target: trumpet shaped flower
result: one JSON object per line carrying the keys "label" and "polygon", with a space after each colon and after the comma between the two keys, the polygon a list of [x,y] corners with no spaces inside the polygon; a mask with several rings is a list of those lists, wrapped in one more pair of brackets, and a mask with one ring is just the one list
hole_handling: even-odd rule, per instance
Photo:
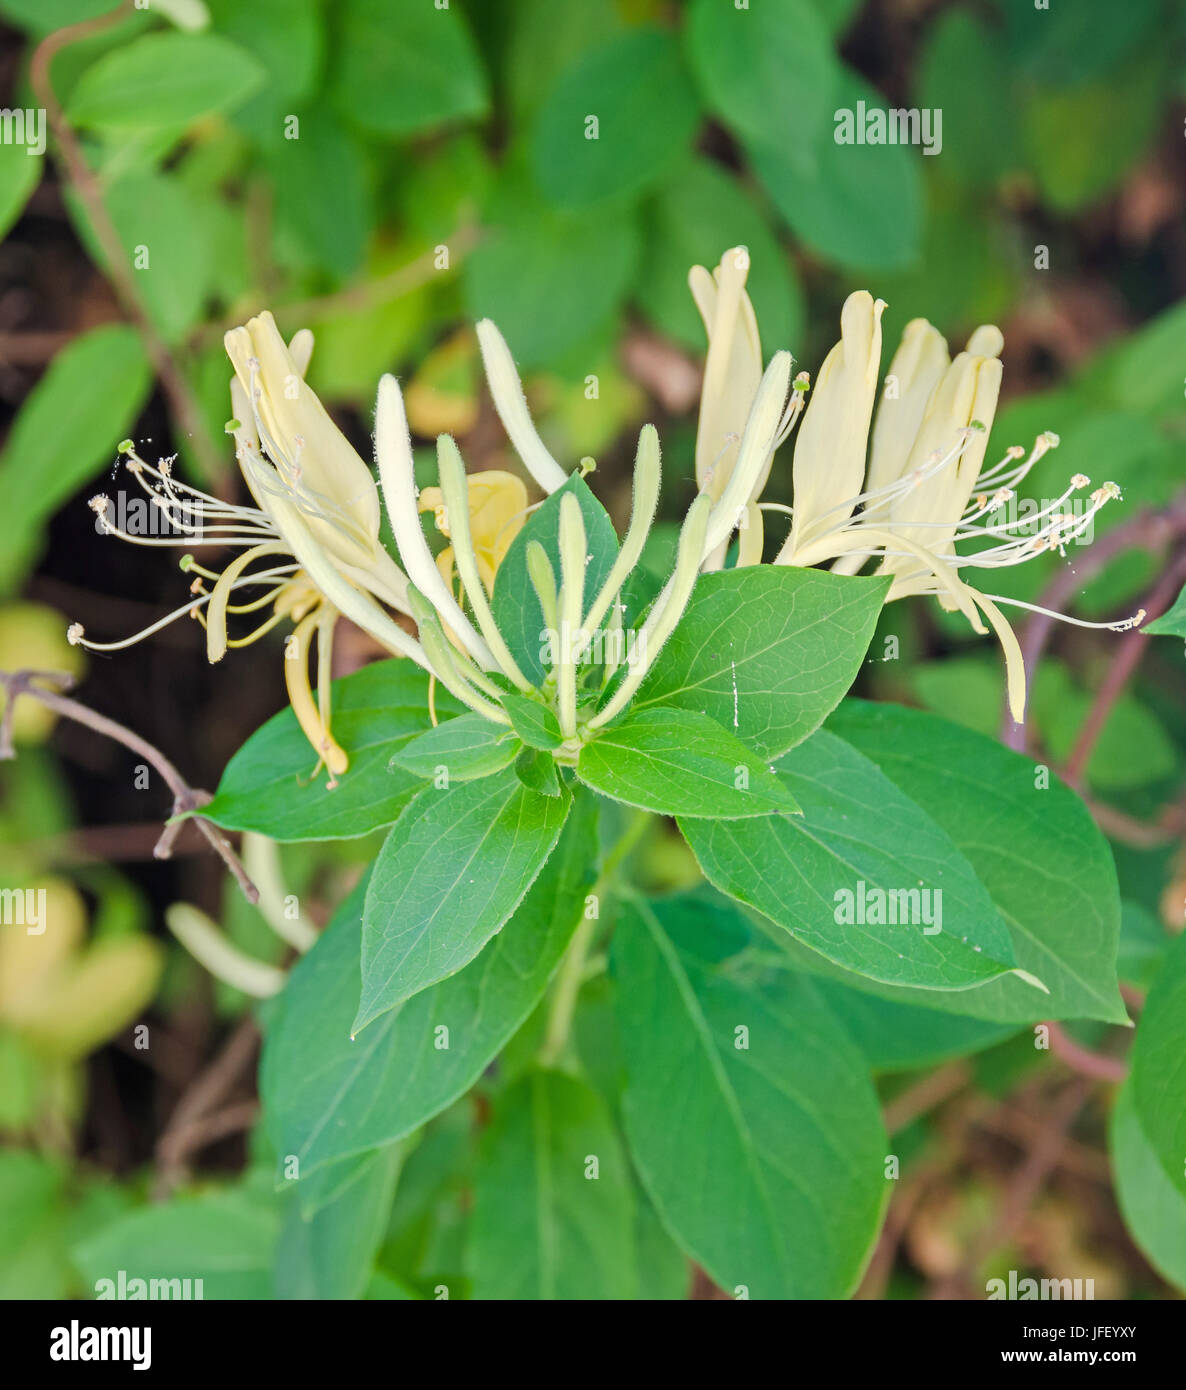
{"label": "trumpet shaped flower", "polygon": [[[302,329],[287,346],[267,312],[226,335],[226,347],[235,370],[231,390],[236,457],[255,506],[230,503],[175,478],[170,459],[150,466],[128,440],[123,447],[127,469],[155,510],[158,522],[146,536],[120,525],[109,498],[100,495],[91,501],[103,530],[135,544],[189,549],[207,546],[238,551],[219,573],[185,554],[180,566],[193,576],[190,601],[131,638],[109,643],[90,641],[79,623],[68,629],[72,643],[107,652],[128,646],[187,613],[206,629],[208,660],[218,662],[230,647],[248,646],[285,621],[295,624],[286,645],[285,678],[292,707],[305,734],[332,777],[344,771],[349,760],[330,732],[330,677],[333,633],[339,615],[346,614],[390,652],[427,664],[420,647],[386,610],[407,613],[407,579],[379,542],[379,497],[372,473],[331,420],[304,379],[313,348],[313,335]],[[230,636],[229,619],[267,612],[267,616],[243,637]],[[308,673],[315,642],[318,674],[316,697]]]}
{"label": "trumpet shaped flower", "polygon": [[[883,302],[860,290],[848,297],[841,314],[841,337],[824,360],[805,410],[808,377],[800,373],[785,409],[770,385],[777,354],[755,392],[734,470],[722,494],[717,527],[709,523],[714,548],[739,526],[738,564],[760,561],[763,532],[748,520],[755,510],[790,513],[790,530],[773,563],[804,566],[828,565],[837,573],[854,574],[873,562],[876,572],[891,578],[889,600],[930,593],[947,609],[961,611],[978,634],[993,629],[1006,657],[1010,711],[1019,723],[1024,715],[1026,688],[1021,649],[1000,605],[1034,606],[983,591],[964,577],[972,572],[1014,565],[1089,537],[1095,514],[1120,492],[1110,481],[1091,491],[1077,511],[1067,503],[1090,486],[1088,477],[1076,473],[1060,496],[1024,518],[1008,514],[1007,505],[1038,460],[1059,442],[1046,432],[1029,451],[1013,446],[990,468],[983,467],[1001,385],[1003,337],[995,325],[980,326],[953,360],[941,334],[922,318],[909,322],[891,362],[878,405]],[[799,424],[792,462],[793,506],[756,501],[770,472],[770,456]],[[700,422],[737,417],[739,406],[728,377],[706,370],[704,389],[720,399],[701,403]],[[1079,625],[1123,630],[1141,620],[1141,613],[1117,623]],[[718,327],[707,318],[710,361]],[[754,448],[745,470],[740,460],[752,435]]]}

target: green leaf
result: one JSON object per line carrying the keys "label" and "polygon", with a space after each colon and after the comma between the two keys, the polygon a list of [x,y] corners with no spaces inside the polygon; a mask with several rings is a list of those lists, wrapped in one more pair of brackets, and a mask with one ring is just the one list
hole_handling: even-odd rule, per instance
{"label": "green leaf", "polygon": [[558,721],[553,711],[538,700],[521,695],[511,693],[502,696],[501,703],[510,718],[514,731],[525,744],[532,748],[546,751],[558,748],[563,740]]}
{"label": "green leaf", "polygon": [[252,55],[221,35],[153,32],[135,39],[103,56],[84,72],[72,92],[65,112],[73,125],[119,132],[184,126],[200,118],[244,102],[264,82],[265,73]]}
{"label": "green leaf", "polygon": [[1157,133],[1164,109],[1163,85],[1166,73],[1166,54],[1156,51],[1151,55],[1140,54],[1123,69],[1090,82],[1060,89],[1041,82],[1021,113],[1022,137],[1030,164],[1044,199],[1056,213],[1072,213],[1111,189],[1137,163]]}
{"label": "green leaf", "polygon": [[1122,9],[1109,6],[1054,5],[1041,10],[1030,6],[1000,6],[1014,71],[1035,79],[1043,86],[1075,85],[1110,72],[1134,53],[1165,13],[1161,0],[1133,0]]}
{"label": "green leaf", "polygon": [[615,931],[611,955],[620,1031],[628,1075],[623,1110],[629,1148],[660,1217],[685,1250],[726,1290],[766,1299],[843,1297],[855,1287],[875,1237],[887,1193],[882,1168],[887,1147],[878,1105],[860,1056],[808,982],[783,971],[743,982],[731,978],[717,954],[697,944],[720,935],[722,911],[684,898],[649,904],[637,900],[626,907]]}
{"label": "green leaf", "polygon": [[1121,923],[1117,965],[1120,978],[1141,990],[1148,991],[1156,977],[1171,943],[1172,938],[1157,915],[1139,903],[1126,900],[1121,903]]}
{"label": "green leaf", "polygon": [[[140,301],[163,337],[170,343],[178,342],[201,318],[212,288],[213,256],[198,202],[176,175],[142,171],[125,175],[107,188],[103,199],[124,248]],[[74,195],[67,202],[82,239],[98,264],[108,266],[110,262],[91,225],[86,210]]]}
{"label": "green leaf", "polygon": [[516,1300],[629,1299],[636,1293],[633,1239],[633,1205],[630,1175],[620,1142],[603,1100],[581,1080],[555,1071],[533,1071],[497,1099],[491,1124],[484,1134],[474,1185],[474,1215],[469,1254],[475,1298]]}
{"label": "green leaf", "polygon": [[751,263],[746,286],[756,312],[763,342],[771,349],[800,343],[806,316],[803,293],[790,258],[777,241],[767,216],[755,205],[751,190],[715,161],[698,156],[677,169],[654,194],[647,211],[647,232],[635,293],[644,312],[659,329],[699,355],[705,350],[705,332],[688,286],[688,268],[696,263],[714,269],[726,249],[741,245],[748,248]]}
{"label": "green leaf", "polygon": [[84,1241],[74,1252],[75,1261],[92,1290],[101,1279],[117,1281],[122,1270],[128,1279],[201,1281],[203,1299],[262,1300],[272,1298],[272,1266],[280,1222],[270,1195],[242,1184],[237,1187],[211,1191],[195,1197],[182,1197],[128,1214]]}
{"label": "green leaf", "polygon": [[1177,936],[1142,1008],[1132,1053],[1131,1088],[1137,1118],[1155,1156],[1179,1193],[1186,1194],[1186,1106],[1183,1101],[1186,1084],[1186,935]]}
{"label": "green leaf", "polygon": [[487,210],[484,238],[466,258],[463,272],[468,312],[471,318],[491,317],[498,325],[523,370],[554,365],[566,353],[584,346],[613,321],[629,293],[639,255],[639,231],[634,209],[611,205],[576,214],[554,210],[520,177],[504,175]]}
{"label": "green leaf", "polygon": [[827,731],[819,731],[779,763],[778,778],[803,806],[803,815],[738,822],[681,822],[681,828],[708,879],[722,891],[760,911],[803,944],[861,976],[886,983],[940,990],[967,990],[1006,973],[1015,964],[1008,930],[973,870],[941,827],[890,782],[869,759]]}
{"label": "green leaf", "polygon": [[1141,1126],[1133,1099],[1131,1084],[1124,1084],[1116,1097],[1109,1128],[1109,1148],[1118,1202],[1130,1234],[1146,1256],[1168,1281],[1186,1292],[1186,1198],[1168,1178]]}
{"label": "green leaf", "polygon": [[[837,145],[831,123],[811,148],[810,161],[793,149],[793,136],[760,141],[751,137],[746,143],[753,171],[764,184],[779,212],[799,238],[828,262],[868,270],[895,270],[908,268],[920,258],[924,219],[923,183],[919,156],[906,146]],[[845,69],[835,97],[835,109],[856,112],[858,100],[868,107],[885,109],[890,103],[876,90]]]}
{"label": "green leaf", "polygon": [[337,60],[329,80],[329,92],[339,108],[364,130],[383,136],[406,135],[446,122],[484,115],[489,103],[487,80],[474,42],[457,8],[440,9],[429,4],[392,6],[388,0],[343,0],[335,7]]}
{"label": "green leaf", "polygon": [[[329,113],[318,109],[301,116],[299,139],[273,138],[264,149],[264,161],[272,181],[277,234],[287,235],[306,252],[311,263],[339,277],[350,275],[362,266],[370,227],[375,219],[364,155],[357,138]],[[334,198],[326,199],[325,188],[333,186]]]}
{"label": "green leaf", "polygon": [[523,786],[530,790],[549,797],[560,797],[563,793],[563,789],[554,759],[548,753],[526,747],[515,760],[515,772]]}
{"label": "green leaf", "polygon": [[688,19],[688,45],[697,78],[710,106],[738,136],[783,146],[793,162],[809,160],[812,148],[831,130],[832,99],[838,76],[831,40],[823,22],[807,0],[759,0],[743,10],[716,0],[694,0]]}
{"label": "green leaf", "polygon": [[[293,104],[310,97],[319,80],[325,42],[319,0],[254,0],[246,7],[237,0],[205,0],[216,29],[251,53],[267,72],[267,85],[240,116],[250,113],[257,118],[249,124],[253,130],[262,122],[264,112],[279,125],[283,115],[293,111]],[[302,140],[310,132],[302,127]]]}
{"label": "green leaf", "polygon": [[67,1174],[61,1162],[13,1147],[0,1150],[0,1295],[5,1301],[21,1299],[58,1299],[68,1295],[68,1243],[66,1227]]}
{"label": "green leaf", "polygon": [[[635,195],[659,180],[690,144],[699,118],[698,105],[675,38],[654,30],[632,30],[583,55],[575,65],[562,71],[535,121],[532,145],[535,177],[543,194],[559,207],[577,210],[607,199]],[[590,121],[597,120],[595,136]]]}
{"label": "green leaf", "polygon": [[[350,758],[350,766],[331,789],[324,771],[313,781],[316,756],[290,708],[281,711],[256,731],[228,762],[214,799],[201,810],[203,816],[226,828],[257,831],[279,841],[322,840],[357,837],[394,822],[423,783],[422,778],[393,764],[393,759],[414,736],[429,728],[426,673],[403,659],[378,661],[332,684],[332,732]],[[436,696],[438,712],[453,712],[461,707],[438,689]]]}
{"label": "green leaf", "polygon": [[1186,638],[1186,587],[1179,594],[1173,605],[1164,613],[1153,621],[1143,624],[1142,631],[1153,635],[1167,635],[1179,638]]}
{"label": "green leaf", "polygon": [[151,376],[139,337],[129,326],[113,325],[91,330],[62,349],[24,403],[12,427],[0,461],[0,513],[4,518],[4,545],[0,549],[0,590],[8,591],[19,582],[40,551],[43,524],[100,466],[114,458],[116,443],[129,431],[148,393]]}
{"label": "green leaf", "polygon": [[1014,102],[1000,100],[1011,82],[1010,59],[998,31],[967,10],[950,9],[938,16],[927,32],[915,87],[918,106],[942,111],[945,172],[964,184],[987,185],[1018,164]]}
{"label": "green leaf", "polygon": [[483,778],[510,765],[520,752],[521,744],[513,729],[493,723],[478,713],[467,713],[438,725],[415,737],[401,747],[391,758],[394,764],[421,779],[437,779],[444,772],[447,782],[460,782]]}
{"label": "green leaf", "polygon": [[311,1214],[303,1214],[297,1193],[290,1193],[278,1243],[275,1262],[275,1297],[283,1299],[343,1300],[360,1298],[369,1283],[377,1250],[382,1241],[403,1156],[402,1145],[390,1144],[353,1161],[348,1179],[330,1201]]}
{"label": "green leaf", "polygon": [[545,797],[525,789],[512,768],[479,781],[422,790],[392,828],[376,860],[365,902],[362,959],[362,994],[352,1032],[356,1034],[382,1014],[466,966],[511,916],[556,844],[571,804],[571,796]]}
{"label": "green leaf", "polygon": [[506,926],[466,968],[381,1017],[354,1042],[349,1037],[357,1003],[365,883],[358,886],[310,952],[295,965],[281,999],[281,1012],[266,1036],[260,1088],[276,1153],[298,1157],[304,1179],[330,1162],[392,1142],[414,1131],[469,1089],[537,1005],[575,929],[596,872],[597,800],[580,792],[554,852]]}
{"label": "green leaf", "polygon": [[799,804],[759,757],[707,715],[690,710],[657,707],[643,710],[599,734],[582,748],[576,770],[581,782],[604,795],[633,806],[663,814],[693,817],[763,817],[773,811],[796,812]]}
{"label": "green leaf", "polygon": [[43,167],[43,159],[32,144],[13,144],[0,145],[0,237],[5,236],[21,214],[31,194],[39,183]]}
{"label": "green leaf", "polygon": [[104,15],[113,8],[112,0],[0,0],[0,14],[15,24],[35,34],[44,35],[60,28]]}
{"label": "green leaf", "polygon": [[816,989],[862,1053],[873,1072],[892,1072],[932,1066],[994,1045],[1013,1035],[1016,1026],[947,1013],[863,992],[831,979],[816,980]]}
{"label": "green leaf", "polygon": [[1044,996],[1018,979],[1009,978],[958,994],[895,992],[893,996],[929,1007],[1004,1022],[1029,1022],[1041,1018],[1089,1018],[1125,1024],[1128,1016],[1118,989],[1115,966],[1119,925],[1119,895],[1109,847],[1077,796],[1030,761],[993,741],[923,712],[848,699],[826,726],[877,763],[887,777],[940,825],[964,855],[1008,924],[1018,965],[1040,979],[1051,993]]}
{"label": "green leaf", "polygon": [[856,677],[873,634],[888,585],[884,579],[850,578],[787,566],[754,566],[702,575],[676,631],[662,649],[637,694],[634,709],[660,704],[705,712],[766,758],[776,758],[813,732],[846,694]]}
{"label": "green leaf", "polygon": [[551,645],[542,609],[530,580],[526,557],[528,544],[534,540],[543,547],[559,584],[561,572],[559,549],[559,513],[564,493],[572,493],[580,504],[589,556],[584,579],[585,608],[600,589],[618,554],[617,536],[607,512],[580,476],[573,476],[537,508],[513,541],[497,570],[491,604],[493,616],[517,663],[531,684],[541,686],[547,673],[545,658],[549,656]]}

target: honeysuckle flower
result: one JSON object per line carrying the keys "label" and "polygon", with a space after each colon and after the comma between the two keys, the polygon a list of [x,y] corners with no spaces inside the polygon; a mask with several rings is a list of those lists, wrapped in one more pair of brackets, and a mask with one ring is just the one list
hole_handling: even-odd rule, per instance
{"label": "honeysuckle flower", "polygon": [[[750,266],[748,249],[738,246],[726,251],[713,273],[701,266],[693,266],[687,278],[708,339],[700,401],[695,460],[697,486],[718,502],[734,472],[744,430],[763,375],[761,341],[756,317],[745,286]],[[766,483],[773,457],[773,447],[754,477],[744,503],[745,512],[741,524],[739,565],[760,562],[763,543],[762,515],[755,503]],[[704,569],[719,569],[725,561],[725,542],[721,542],[705,562]]]}
{"label": "honeysuckle flower", "polygon": [[[640,559],[657,507],[661,464],[658,437],[652,425],[642,429],[636,458],[631,519],[615,561],[596,595],[585,592],[590,555],[580,506],[570,493],[561,500],[557,537],[561,573],[557,575],[543,546],[534,540],[526,548],[526,569],[548,627],[558,632],[542,685],[534,687],[512,654],[490,608],[491,579],[527,514],[525,489],[507,474],[467,475],[456,443],[446,434],[438,438],[439,488],[416,489],[411,443],[401,389],[394,377],[385,376],[380,383],[376,413],[376,453],[384,498],[402,561],[410,578],[409,599],[432,670],[447,688],[472,710],[503,726],[510,721],[498,702],[504,690],[490,677],[499,676],[554,710],[564,741],[555,757],[574,763],[583,742],[623,710],[681,616],[704,558],[710,520],[718,508],[732,505],[727,486],[717,502],[707,491],[699,494],[684,523],[674,572],[638,632],[622,633],[621,590]],[[770,441],[757,433],[767,427],[764,417],[741,443],[735,487],[752,486],[755,457],[764,460]],[[452,542],[446,564],[432,556],[419,518],[431,510]],[[534,452],[539,436],[512,399],[513,443]],[[773,373],[785,366],[781,389],[776,382],[766,394],[776,407],[771,428],[781,419],[790,361],[784,353]],[[627,650],[643,654],[612,689],[621,662],[616,653]],[[479,329],[484,346],[510,354],[488,324]],[[619,638],[609,657],[599,657],[597,639],[607,632]]]}
{"label": "honeysuckle flower", "polygon": [[763,374],[762,352],[756,316],[745,288],[750,263],[748,252],[743,246],[726,251],[714,272],[694,265],[687,278],[708,339],[696,441],[695,468],[697,486],[718,501],[732,472],[748,415]]}
{"label": "honeysuckle flower", "polygon": [[[98,496],[91,503],[105,531],[135,544],[189,548],[216,546],[240,551],[219,573],[185,554],[180,566],[194,576],[190,601],[134,636],[111,644],[90,641],[78,623],[69,628],[70,641],[93,650],[112,651],[135,643],[185,614],[196,618],[206,628],[208,660],[218,662],[229,648],[247,646],[286,620],[295,624],[286,646],[285,677],[293,712],[332,779],[345,770],[349,760],[330,732],[330,674],[333,631],[340,613],[358,623],[388,651],[428,665],[420,645],[390,616],[384,604],[407,614],[407,579],[379,542],[379,498],[371,472],[337,429],[304,379],[313,348],[312,334],[302,329],[286,347],[269,313],[226,335],[226,347],[235,369],[231,390],[236,457],[256,507],[232,504],[174,478],[171,459],[148,465],[129,440],[122,447],[128,470],[163,519],[165,534],[138,535],[118,525],[109,498]],[[229,636],[228,619],[269,609],[271,614],[243,637]],[[316,640],[318,678],[315,698],[308,671]]]}
{"label": "honeysuckle flower", "polygon": [[[529,510],[526,486],[518,476],[502,470],[487,470],[467,477],[467,492],[470,527],[479,574],[487,593],[492,595],[495,575],[512,542],[522,528]],[[451,536],[447,507],[440,487],[427,487],[421,490],[418,501],[419,512],[432,512],[438,532],[447,537]],[[453,546],[449,544],[436,555],[437,565],[446,583],[452,584],[455,570]]]}
{"label": "honeysuckle flower", "polygon": [[[1096,512],[1120,492],[1112,482],[1092,490],[1080,511],[1063,509],[1090,482],[1077,473],[1060,496],[1031,515],[1012,517],[1004,510],[1033,466],[1059,439],[1044,433],[1029,452],[1014,446],[986,472],[984,460],[1001,384],[1003,337],[995,325],[980,326],[953,361],[941,334],[922,318],[909,322],[893,358],[874,420],[880,366],[882,302],[859,290],[843,305],[840,340],[825,358],[806,410],[801,409],[808,378],[797,375],[790,404],[781,409],[790,365],[771,375],[779,356],[772,360],[754,397],[736,462],[709,523],[705,569],[733,529],[740,526],[738,564],[760,557],[761,531],[747,540],[745,522],[768,475],[771,455],[802,417],[792,463],[793,506],[759,502],[759,509],[790,513],[792,527],[773,563],[806,566],[828,564],[837,573],[854,574],[876,560],[876,572],[892,578],[888,599],[934,594],[945,608],[961,611],[978,634],[993,629],[1006,657],[1009,706],[1015,721],[1024,717],[1026,690],[1021,648],[999,605],[1034,606],[1005,596],[985,593],[965,580],[964,573],[1018,564],[1051,549],[1061,552],[1090,532]],[[738,409],[728,386],[706,370],[705,388],[721,398],[701,405],[701,422]],[[1074,623],[1122,631],[1140,620],[1141,614],[1117,623]],[[711,358],[717,325],[705,316]]]}

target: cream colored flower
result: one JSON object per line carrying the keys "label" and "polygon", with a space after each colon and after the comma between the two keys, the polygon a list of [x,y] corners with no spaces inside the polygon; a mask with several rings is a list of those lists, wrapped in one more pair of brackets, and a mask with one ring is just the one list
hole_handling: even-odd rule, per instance
{"label": "cream colored flower", "polygon": [[[123,448],[130,473],[148,497],[162,523],[152,535],[133,534],[119,525],[108,497],[96,497],[91,503],[106,531],[136,544],[194,548],[211,545],[240,551],[219,573],[185,555],[181,567],[193,576],[191,601],[131,638],[112,643],[91,642],[77,623],[69,629],[70,641],[94,650],[110,651],[128,646],[187,613],[206,628],[208,660],[218,662],[229,648],[249,645],[286,620],[295,624],[285,650],[285,682],[297,720],[332,778],[346,770],[348,758],[331,734],[330,680],[333,632],[340,613],[351,618],[390,652],[429,665],[420,646],[386,611],[407,612],[407,579],[379,542],[379,498],[371,472],[330,419],[304,379],[313,348],[312,334],[302,329],[286,347],[269,313],[226,335],[226,348],[235,368],[231,391],[236,458],[257,507],[232,504],[174,478],[171,459],[150,466],[128,441]],[[271,610],[268,616],[245,636],[231,637],[228,619]],[[308,673],[316,642],[316,694]]]}
{"label": "cream colored flower", "polygon": [[[467,476],[467,489],[470,529],[479,575],[488,594],[492,595],[496,573],[512,542],[524,525],[529,510],[526,486],[518,476],[501,470],[487,470]],[[439,487],[426,487],[420,493],[417,506],[420,512],[432,512],[438,532],[447,537],[451,535],[443,493]],[[438,567],[446,583],[452,585],[455,573],[454,549],[451,545],[441,549],[436,558]]]}
{"label": "cream colored flower", "polygon": [[[848,297],[841,315],[841,338],[825,359],[806,410],[800,409],[808,378],[797,375],[790,402],[783,408],[789,374],[772,360],[753,399],[736,463],[709,525],[705,569],[714,567],[731,530],[740,528],[738,564],[760,559],[761,529],[747,539],[746,526],[773,456],[803,414],[792,464],[793,507],[763,502],[758,510],[790,512],[791,530],[774,563],[829,566],[837,573],[854,574],[876,561],[876,572],[892,577],[889,599],[932,593],[948,609],[961,611],[979,634],[993,628],[1006,656],[1010,709],[1018,721],[1025,711],[1025,676],[1019,644],[999,605],[1033,606],[981,591],[962,578],[965,572],[1014,565],[1053,548],[1060,552],[1089,533],[1096,511],[1120,493],[1112,482],[1091,491],[1082,508],[1063,509],[1090,481],[1076,473],[1062,495],[1032,514],[1012,518],[1004,509],[1032,467],[1059,439],[1043,434],[1029,453],[1014,446],[987,472],[983,465],[1001,385],[1003,336],[992,324],[979,327],[953,361],[939,332],[922,318],[910,322],[891,361],[880,403],[873,418],[880,368],[883,302],[860,290]],[[739,399],[727,374],[707,372],[700,420],[737,416]],[[1125,630],[1144,615],[1118,623],[1079,625]],[[718,326],[705,315],[711,359]],[[747,480],[762,480],[751,492],[743,491]]]}

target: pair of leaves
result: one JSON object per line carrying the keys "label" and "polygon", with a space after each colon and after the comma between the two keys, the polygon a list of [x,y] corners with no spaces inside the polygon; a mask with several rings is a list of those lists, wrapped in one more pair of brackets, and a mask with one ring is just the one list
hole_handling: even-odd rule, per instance
{"label": "pair of leaves", "polygon": [[736,1297],[844,1297],[856,1284],[877,1231],[888,1190],[884,1175],[886,1142],[879,1107],[860,1055],[833,1018],[814,983],[787,970],[748,970],[744,963],[752,932],[734,908],[701,892],[656,903],[627,903],[617,922],[611,950],[614,1004],[626,1073],[622,1110],[630,1155],[647,1195],[634,1192],[609,1108],[586,1081],[533,1069],[495,1098],[474,1174],[474,1214],[470,1253],[475,1298],[625,1298],[647,1296],[658,1259],[668,1296],[679,1296],[686,1279],[672,1241]]}

